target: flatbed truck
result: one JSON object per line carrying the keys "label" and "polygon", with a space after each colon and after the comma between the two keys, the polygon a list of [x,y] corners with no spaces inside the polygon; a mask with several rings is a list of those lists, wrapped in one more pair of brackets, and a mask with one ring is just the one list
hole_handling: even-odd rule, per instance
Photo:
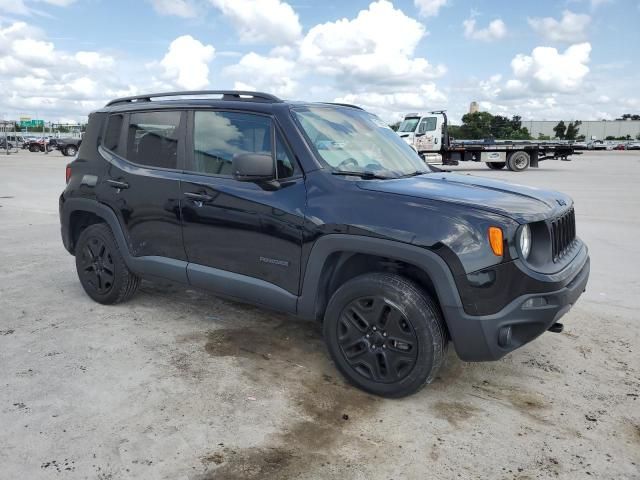
{"label": "flatbed truck", "polygon": [[400,136],[421,155],[426,162],[440,162],[444,165],[456,165],[465,161],[485,162],[489,168],[498,170],[506,167],[510,170],[518,172],[523,171],[531,167],[537,168],[540,161],[551,159],[569,160],[571,155],[578,154],[572,145],[555,142],[516,140],[483,140],[455,140],[450,137],[448,130],[448,119],[445,111],[434,111],[426,114],[412,113],[406,115],[400,125],[397,132]]}

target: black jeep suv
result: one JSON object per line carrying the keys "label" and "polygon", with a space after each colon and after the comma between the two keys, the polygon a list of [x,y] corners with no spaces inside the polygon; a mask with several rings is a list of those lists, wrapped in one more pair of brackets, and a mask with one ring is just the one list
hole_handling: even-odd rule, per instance
{"label": "black jeep suv", "polygon": [[75,257],[79,279],[90,298],[107,305],[130,299],[142,278],[161,278],[209,290],[224,296],[321,322],[330,354],[339,370],[354,384],[369,392],[392,398],[410,394],[433,379],[443,361],[449,340],[463,361],[496,360],[548,330],[560,331],[559,321],[584,291],[590,270],[586,245],[576,236],[573,200],[560,193],[445,172],[430,167],[380,119],[355,106],[337,104],[286,102],[268,94],[254,92],[208,91],[167,93],[117,99],[92,114],[76,159],[66,168],[67,185],[59,200],[63,245]]}

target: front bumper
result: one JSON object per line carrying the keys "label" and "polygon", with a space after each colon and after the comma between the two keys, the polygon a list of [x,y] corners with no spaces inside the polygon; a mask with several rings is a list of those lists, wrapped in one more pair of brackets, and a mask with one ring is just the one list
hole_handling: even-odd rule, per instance
{"label": "front bumper", "polygon": [[478,316],[468,315],[462,307],[445,306],[443,310],[457,354],[463,361],[483,361],[496,360],[519,347],[531,341],[546,331],[565,314],[566,314],[585,290],[590,271],[590,259],[586,254],[583,264],[572,278],[568,279],[566,285],[557,290],[523,295],[516,298],[495,314]]}

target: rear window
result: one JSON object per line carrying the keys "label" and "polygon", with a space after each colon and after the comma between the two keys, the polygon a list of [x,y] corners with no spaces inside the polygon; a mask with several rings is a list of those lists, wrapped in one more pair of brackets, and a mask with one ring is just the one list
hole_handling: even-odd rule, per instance
{"label": "rear window", "polygon": [[182,115],[180,111],[163,111],[161,112],[142,112],[130,114],[127,134],[126,157],[129,161],[141,165],[155,167],[177,169],[177,157],[178,133]]}
{"label": "rear window", "polygon": [[103,142],[103,146],[109,150],[114,152],[119,153],[119,142],[122,128],[123,120],[123,114],[118,114],[116,115],[111,115],[108,120],[107,125]]}

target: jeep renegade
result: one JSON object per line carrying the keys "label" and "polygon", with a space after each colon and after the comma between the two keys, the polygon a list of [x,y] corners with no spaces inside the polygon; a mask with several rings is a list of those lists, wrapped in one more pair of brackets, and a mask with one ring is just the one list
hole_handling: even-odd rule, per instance
{"label": "jeep renegade", "polygon": [[573,201],[567,196],[556,192],[441,171],[425,164],[414,150],[377,117],[352,105],[290,102],[259,92],[208,91],[163,93],[117,99],[90,115],[87,130],[76,159],[66,167],[67,185],[59,201],[63,245],[75,258],[79,279],[87,294],[98,303],[115,304],[133,296],[142,278],[171,280],[322,323],[324,337],[334,363],[349,381],[368,392],[389,397],[409,395],[432,380],[441,365],[450,341],[461,359],[468,361],[496,360],[549,330],[561,331],[559,321],[584,291],[590,271],[587,247],[576,235]]}

